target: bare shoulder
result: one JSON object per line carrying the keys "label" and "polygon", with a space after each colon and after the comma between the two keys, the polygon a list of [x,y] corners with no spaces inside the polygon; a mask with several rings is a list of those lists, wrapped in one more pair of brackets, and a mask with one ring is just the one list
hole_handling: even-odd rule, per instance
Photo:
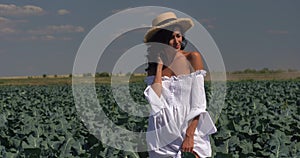
{"label": "bare shoulder", "polygon": [[193,60],[202,60],[201,54],[199,52],[193,51],[195,52],[183,52],[185,53],[187,58]]}
{"label": "bare shoulder", "polygon": [[184,54],[188,60],[195,71],[198,70],[203,70],[204,66],[203,68],[203,63],[201,55],[199,52],[193,51],[195,52],[182,52],[182,54]]}

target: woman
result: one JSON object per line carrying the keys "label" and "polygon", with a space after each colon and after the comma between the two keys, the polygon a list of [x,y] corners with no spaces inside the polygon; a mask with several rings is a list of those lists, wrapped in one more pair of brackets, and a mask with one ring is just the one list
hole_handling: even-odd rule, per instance
{"label": "woman", "polygon": [[209,135],[216,132],[216,128],[209,115],[206,109],[206,101],[204,87],[204,78],[205,72],[203,69],[203,64],[201,59],[201,55],[197,52],[185,52],[183,50],[187,42],[183,35],[187,30],[193,26],[192,20],[187,18],[177,18],[173,12],[167,12],[157,16],[152,22],[153,27],[148,30],[144,37],[144,41],[148,46],[148,67],[147,69],[148,75],[145,80],[148,85],[144,92],[146,98],[151,106],[151,114],[149,118],[149,122],[147,134],[147,141],[149,149],[149,157],[181,157],[182,152],[191,152],[197,157],[211,157],[211,148],[209,140]]}

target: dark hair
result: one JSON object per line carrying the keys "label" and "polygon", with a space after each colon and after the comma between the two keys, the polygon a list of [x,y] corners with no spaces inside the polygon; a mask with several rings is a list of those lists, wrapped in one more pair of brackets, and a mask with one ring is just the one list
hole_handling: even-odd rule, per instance
{"label": "dark hair", "polygon": [[[171,26],[173,27],[172,28],[162,29],[158,30],[148,41],[147,43],[148,47],[147,52],[148,52],[147,56],[148,62],[148,67],[144,70],[148,72],[148,74],[155,74],[156,72],[157,62],[156,64],[157,53],[162,50],[162,45],[160,44],[164,44],[169,45],[169,41],[171,40],[173,33],[173,31],[169,31],[176,27],[177,26]],[[187,40],[182,36],[181,50],[183,50],[187,44]],[[163,69],[166,67],[164,64]],[[179,26],[178,26],[177,27],[182,28]],[[159,44],[154,44],[157,43]],[[179,29],[181,30],[183,29]]]}
{"label": "dark hair", "polygon": [[[150,42],[155,42],[159,43],[166,44],[168,45],[170,40],[171,40],[173,33],[173,31],[169,31],[172,29],[161,29],[155,33],[148,41],[147,43]],[[183,35],[182,37],[181,50],[183,50],[186,46],[188,42],[187,41]],[[176,26],[180,28],[182,27],[178,26]],[[174,25],[173,28],[175,27]],[[180,30],[182,30],[181,28]]]}

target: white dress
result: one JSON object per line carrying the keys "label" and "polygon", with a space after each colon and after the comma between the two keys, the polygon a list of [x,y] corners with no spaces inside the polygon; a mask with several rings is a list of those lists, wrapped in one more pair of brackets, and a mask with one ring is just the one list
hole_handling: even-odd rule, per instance
{"label": "white dress", "polygon": [[217,130],[209,114],[206,110],[206,100],[204,86],[204,78],[206,71],[202,70],[198,70],[189,74],[169,77],[165,76],[162,77],[162,92],[160,97],[155,93],[151,86],[155,76],[147,76],[145,79],[147,86],[144,92],[146,98],[151,106],[151,109],[146,137],[150,158],[170,157],[179,158],[181,157],[181,146],[184,139],[189,122],[196,116],[200,115],[198,124],[195,131],[194,138],[194,146],[193,150],[201,157],[211,157],[211,147],[209,137],[209,135],[215,133]]}

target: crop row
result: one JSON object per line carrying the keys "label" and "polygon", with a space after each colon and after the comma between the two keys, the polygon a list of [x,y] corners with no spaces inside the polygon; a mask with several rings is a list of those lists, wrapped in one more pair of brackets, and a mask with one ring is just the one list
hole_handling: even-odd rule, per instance
{"label": "crop row", "polygon": [[[0,157],[148,157],[147,151],[135,152],[125,151],[113,148],[98,140],[98,135],[92,129],[99,127],[100,133],[104,131],[104,127],[98,126],[95,122],[91,124],[87,123],[91,116],[84,115],[91,112],[95,114],[98,110],[85,106],[85,101],[76,107],[71,86],[53,85],[51,86],[0,86]],[[221,112],[216,123],[218,132],[211,136],[213,151],[213,157],[300,157],[300,81],[242,81],[240,82],[227,82],[225,105]],[[129,131],[142,132],[147,131],[147,117],[131,115],[128,111],[132,112],[138,109],[142,110],[138,114],[144,114],[150,108],[143,95],[143,91],[146,85],[142,83],[132,83],[129,88],[130,94],[126,95],[126,87],[118,86],[113,96],[113,89],[108,85],[96,85],[97,100],[107,118],[116,125]],[[118,136],[112,135],[106,135],[105,139],[122,140],[128,138],[128,142],[140,142],[134,146],[145,146],[145,140],[141,137],[133,138],[127,135]],[[209,111],[218,102],[213,102],[217,95],[212,93],[221,91],[212,91],[209,83],[206,83],[206,91]],[[126,104],[127,98],[132,98],[135,104]],[[119,106],[120,102],[125,104],[121,107]],[[86,96],[81,96],[83,101]],[[93,118],[99,118],[93,114]]]}

